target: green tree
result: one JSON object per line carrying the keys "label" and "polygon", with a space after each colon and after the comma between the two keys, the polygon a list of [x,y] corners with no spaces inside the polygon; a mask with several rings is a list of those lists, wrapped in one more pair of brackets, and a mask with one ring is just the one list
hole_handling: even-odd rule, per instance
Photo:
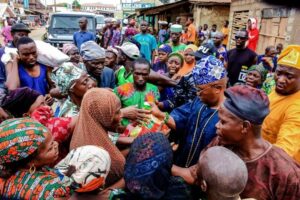
{"label": "green tree", "polygon": [[81,7],[80,3],[76,0],[74,0],[72,4],[72,8],[75,9],[80,9]]}

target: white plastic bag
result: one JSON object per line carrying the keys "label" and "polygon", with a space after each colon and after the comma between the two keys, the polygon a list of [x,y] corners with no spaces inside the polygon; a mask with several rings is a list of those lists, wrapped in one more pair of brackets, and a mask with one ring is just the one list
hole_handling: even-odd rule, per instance
{"label": "white plastic bag", "polygon": [[[56,68],[60,66],[61,64],[70,60],[69,56],[68,56],[55,47],[52,46],[48,43],[42,42],[44,41],[35,40],[35,43],[37,48],[37,52],[38,56],[37,61],[38,62],[47,66]],[[1,61],[6,65],[12,58],[11,59],[11,54],[18,54],[17,52],[17,48],[15,48],[5,47],[3,57],[2,55]]]}
{"label": "white plastic bag", "polygon": [[1,58],[2,64],[3,62],[5,66],[11,59],[12,59],[11,54],[15,54],[15,55],[19,54],[17,52],[17,48],[15,48],[5,47],[3,56]]}
{"label": "white plastic bag", "polygon": [[38,56],[37,61],[40,63],[50,67],[59,67],[61,64],[70,60],[69,56],[68,56],[55,47],[45,42],[37,40],[35,40],[35,41],[37,48],[37,52]]}

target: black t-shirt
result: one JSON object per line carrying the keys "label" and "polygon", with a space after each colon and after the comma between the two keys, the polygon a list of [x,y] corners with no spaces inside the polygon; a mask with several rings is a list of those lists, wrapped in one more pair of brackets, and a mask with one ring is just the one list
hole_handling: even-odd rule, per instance
{"label": "black t-shirt", "polygon": [[229,82],[231,86],[238,82],[245,82],[245,78],[247,73],[248,68],[255,64],[257,54],[248,48],[242,49],[236,49],[236,48],[228,51],[228,69],[227,67]]}

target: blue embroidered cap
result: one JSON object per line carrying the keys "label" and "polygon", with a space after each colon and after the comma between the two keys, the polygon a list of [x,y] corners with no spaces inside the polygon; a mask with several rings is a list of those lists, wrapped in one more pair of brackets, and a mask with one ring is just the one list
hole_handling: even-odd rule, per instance
{"label": "blue embroidered cap", "polygon": [[197,62],[197,63],[193,70],[193,75],[194,81],[196,85],[202,85],[214,82],[222,79],[226,77],[227,75],[226,69],[225,69],[223,64],[220,60],[213,56],[208,56]]}

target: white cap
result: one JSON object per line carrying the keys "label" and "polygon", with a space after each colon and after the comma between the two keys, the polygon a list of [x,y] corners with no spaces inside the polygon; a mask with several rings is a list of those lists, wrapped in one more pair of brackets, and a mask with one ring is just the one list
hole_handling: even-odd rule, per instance
{"label": "white cap", "polygon": [[123,23],[127,25],[128,23],[128,19],[124,19],[123,22]]}
{"label": "white cap", "polygon": [[158,21],[158,24],[164,25],[168,25],[168,22],[166,21]]}
{"label": "white cap", "polygon": [[132,59],[136,59],[140,57],[140,52],[138,48],[135,44],[129,42],[125,42],[121,45],[123,46],[116,46],[117,49],[119,49],[126,55],[130,58]]}

